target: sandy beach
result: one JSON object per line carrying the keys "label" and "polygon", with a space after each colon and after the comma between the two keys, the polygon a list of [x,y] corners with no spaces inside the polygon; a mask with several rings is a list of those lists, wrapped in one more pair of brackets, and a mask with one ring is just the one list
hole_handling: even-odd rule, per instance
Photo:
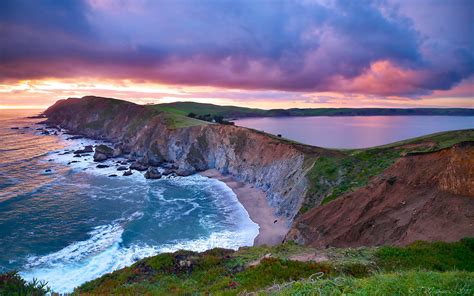
{"label": "sandy beach", "polygon": [[267,203],[265,193],[261,190],[254,187],[248,184],[236,181],[233,177],[228,175],[226,176],[223,175],[215,169],[211,169],[200,173],[201,175],[217,179],[223,182],[234,191],[238,199],[247,211],[252,221],[253,221],[259,225],[259,233],[254,241],[254,245],[276,245],[282,242],[289,229],[288,229],[286,221],[282,218],[278,217],[274,214],[275,210]]}

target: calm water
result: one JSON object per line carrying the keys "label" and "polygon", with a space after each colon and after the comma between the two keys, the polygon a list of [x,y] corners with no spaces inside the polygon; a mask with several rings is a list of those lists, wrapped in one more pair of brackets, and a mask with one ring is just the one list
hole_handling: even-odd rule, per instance
{"label": "calm water", "polygon": [[275,135],[280,134],[285,138],[316,146],[332,148],[363,148],[387,144],[398,141],[443,131],[474,128],[474,117],[462,116],[358,116],[354,117],[288,117],[254,118],[236,120],[234,124],[264,131]]}
{"label": "calm water", "polygon": [[[32,113],[31,111],[2,111],[0,113],[0,272],[16,269],[27,279],[36,278],[47,281],[54,290],[60,292],[71,291],[75,286],[111,271],[131,264],[141,258],[161,252],[182,249],[201,251],[215,247],[235,248],[245,245],[251,245],[258,232],[258,226],[250,220],[246,211],[238,202],[233,192],[221,182],[199,176],[181,177],[157,180],[146,180],[139,171],[126,178],[117,172],[113,162],[109,161],[110,168],[97,169],[91,157],[73,158],[73,154],[63,154],[67,150],[74,150],[95,142],[88,140],[67,141],[65,136],[43,136],[37,130],[36,120],[21,118]],[[120,177],[107,177],[116,172]],[[68,164],[72,159],[80,162]],[[10,127],[20,127],[16,131]]]}

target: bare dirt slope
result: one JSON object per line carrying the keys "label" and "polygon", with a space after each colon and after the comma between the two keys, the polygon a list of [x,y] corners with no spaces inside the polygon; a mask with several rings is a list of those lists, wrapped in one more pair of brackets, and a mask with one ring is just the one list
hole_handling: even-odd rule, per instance
{"label": "bare dirt slope", "polygon": [[328,246],[347,247],[379,245],[405,245],[417,240],[434,241],[456,241],[464,237],[474,236],[474,142],[463,142],[452,147],[431,153],[409,155],[401,158],[382,174],[372,179],[368,185],[325,205],[312,209],[297,219],[287,239],[295,239],[311,246],[324,247]]}

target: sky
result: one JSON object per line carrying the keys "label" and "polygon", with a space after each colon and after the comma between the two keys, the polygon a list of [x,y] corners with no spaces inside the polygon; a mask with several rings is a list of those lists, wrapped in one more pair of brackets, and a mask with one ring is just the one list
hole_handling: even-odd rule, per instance
{"label": "sky", "polygon": [[474,0],[418,0],[414,1],[376,0],[372,1],[302,0],[171,0],[167,1],[145,0],[29,0],[1,0],[0,5],[0,108],[45,108],[59,99],[89,95],[112,97],[142,103],[157,103],[179,101],[190,101],[264,108],[319,107],[474,107]]}

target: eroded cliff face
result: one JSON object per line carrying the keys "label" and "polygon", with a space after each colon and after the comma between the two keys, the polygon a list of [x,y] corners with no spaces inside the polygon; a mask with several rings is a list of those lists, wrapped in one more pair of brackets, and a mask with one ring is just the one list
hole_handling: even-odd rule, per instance
{"label": "eroded cliff face", "polygon": [[141,162],[155,166],[163,162],[172,163],[179,174],[186,175],[212,168],[265,191],[269,204],[276,208],[277,214],[285,217],[293,226],[285,239],[319,247],[335,246],[347,247],[396,244],[405,245],[417,240],[434,240],[455,241],[467,236],[474,236],[474,146],[472,142],[466,142],[434,152],[408,155],[400,158],[380,175],[372,178],[368,185],[346,194],[323,206],[318,205],[294,219],[308,193],[309,185],[307,175],[313,164],[321,159],[342,156],[344,152],[297,144],[250,129],[228,125],[210,124],[158,111],[151,106],[143,106],[117,100],[93,97],[60,101],[44,112],[50,124],[55,124],[88,137],[105,139],[116,143],[120,150]]}
{"label": "eroded cliff face", "polygon": [[286,142],[253,130],[229,125],[209,124],[196,125],[183,128],[170,128],[170,119],[165,114],[153,110],[148,106],[142,106],[120,101],[91,97],[80,99],[70,99],[58,102],[45,112],[49,123],[57,124],[71,131],[90,137],[105,139],[118,143],[124,151],[141,160],[153,164],[161,162],[170,162],[177,166],[180,173],[187,174],[213,168],[224,174],[229,174],[242,181],[252,184],[266,192],[269,203],[277,209],[277,215],[286,217],[290,223],[300,208],[308,186],[305,176],[311,162],[305,161],[307,154],[305,150],[309,149],[311,154],[317,154],[320,149]]}
{"label": "eroded cliff face", "polygon": [[464,142],[436,152],[409,155],[400,159],[382,174],[372,179],[368,185],[354,192],[346,194],[328,204],[314,208],[296,219],[287,239],[295,239],[302,243],[318,247],[334,246],[339,247],[352,247],[376,245],[406,245],[417,240],[434,241],[456,241],[465,237],[474,237],[474,142]]}

